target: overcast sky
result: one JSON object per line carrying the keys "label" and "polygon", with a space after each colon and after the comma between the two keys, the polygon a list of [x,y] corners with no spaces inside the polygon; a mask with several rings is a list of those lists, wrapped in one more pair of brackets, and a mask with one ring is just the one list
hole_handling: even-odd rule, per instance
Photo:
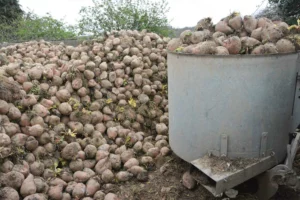
{"label": "overcast sky", "polygon": [[[236,11],[240,12],[243,15],[249,15],[253,14],[256,10],[259,5],[261,10],[263,8],[267,5],[267,0],[198,0],[168,0],[170,7],[170,11],[168,14],[169,19],[172,19],[171,24],[173,27],[180,28],[188,26],[195,26],[199,20],[205,17],[212,17],[215,23],[222,18],[226,16],[231,12]],[[60,19],[64,18],[65,22],[71,24],[75,24],[79,18],[78,12],[82,6],[86,6],[93,5],[92,0],[19,0],[19,1],[25,11],[28,8],[33,11],[39,15],[44,15],[48,12],[52,14],[53,17]]]}

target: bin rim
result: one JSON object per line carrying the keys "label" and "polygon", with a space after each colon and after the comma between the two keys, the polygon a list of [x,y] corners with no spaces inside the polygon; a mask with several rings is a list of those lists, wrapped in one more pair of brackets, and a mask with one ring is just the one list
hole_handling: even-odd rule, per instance
{"label": "bin rim", "polygon": [[283,53],[269,54],[256,55],[250,54],[239,54],[221,55],[203,54],[197,54],[185,53],[181,53],[169,51],[166,53],[180,56],[185,56],[196,57],[213,58],[247,58],[260,57],[258,58],[267,57],[281,57],[289,55],[296,55],[300,56],[300,49],[299,51],[287,53]]}

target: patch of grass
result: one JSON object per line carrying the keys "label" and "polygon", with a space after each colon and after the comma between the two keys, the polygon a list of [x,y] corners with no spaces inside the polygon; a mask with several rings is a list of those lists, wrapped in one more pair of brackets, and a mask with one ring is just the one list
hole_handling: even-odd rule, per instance
{"label": "patch of grass", "polygon": [[106,104],[110,104],[114,101],[110,98],[106,100]]}
{"label": "patch of grass", "polygon": [[71,97],[68,102],[71,106],[72,106],[73,110],[78,110],[79,109],[81,105],[79,101],[76,99]]}
{"label": "patch of grass", "polygon": [[128,81],[125,79],[124,78],[123,85],[124,86],[128,85]]}
{"label": "patch of grass", "polygon": [[74,66],[70,67],[70,68],[68,72],[69,77],[70,75],[71,80],[74,80],[80,72],[79,71],[75,66]]}
{"label": "patch of grass", "polygon": [[73,132],[71,129],[67,129],[69,130],[66,130],[62,132],[61,132],[64,136],[68,136],[76,138],[77,133],[75,132],[78,130],[74,129]]}
{"label": "patch of grass", "polygon": [[136,108],[137,104],[136,106],[136,101],[132,98],[130,98],[130,100],[128,102],[131,107]]}
{"label": "patch of grass", "polygon": [[116,113],[123,113],[125,110],[126,109],[122,106],[118,106],[114,109],[118,112]]}
{"label": "patch of grass", "polygon": [[59,176],[62,170],[63,169],[58,167],[59,163],[58,161],[55,161],[53,167],[52,168],[54,172],[54,175],[55,177]]}
{"label": "patch of grass", "polygon": [[55,104],[53,105],[47,110],[51,111],[58,108],[59,107]]}
{"label": "patch of grass", "polygon": [[125,146],[128,147],[132,147],[133,146],[131,142],[131,137],[130,136],[126,136],[125,141]]}
{"label": "patch of grass", "polygon": [[179,53],[183,51],[183,47],[179,47],[175,49],[175,52]]}
{"label": "patch of grass", "polygon": [[81,112],[84,114],[91,115],[92,111],[85,109],[84,107]]}
{"label": "patch of grass", "polygon": [[37,116],[36,112],[32,110],[29,108],[28,109],[25,113],[26,113],[30,120],[35,117]]}
{"label": "patch of grass", "polygon": [[36,84],[34,84],[29,91],[30,94],[39,95],[40,94],[40,90],[41,90],[39,86]]}
{"label": "patch of grass", "polygon": [[47,91],[43,90],[38,86],[40,85],[34,84],[30,90],[29,89],[29,94],[33,94],[39,96],[39,99],[37,100],[40,100],[44,98],[46,98],[46,99],[50,97],[50,96]]}

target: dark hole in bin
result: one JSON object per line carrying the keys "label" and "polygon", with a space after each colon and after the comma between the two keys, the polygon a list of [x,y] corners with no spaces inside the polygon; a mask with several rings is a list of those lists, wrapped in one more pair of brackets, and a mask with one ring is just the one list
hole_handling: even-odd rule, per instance
{"label": "dark hole in bin", "polygon": [[205,174],[200,170],[194,166],[192,165],[190,169],[190,172],[192,176],[199,184],[208,186],[213,187],[217,186],[216,185],[216,182],[208,176]]}
{"label": "dark hole in bin", "polygon": [[255,194],[258,190],[258,183],[256,178],[251,178],[253,179],[250,179],[243,183],[239,185],[234,188],[235,189],[239,191],[239,194]]}
{"label": "dark hole in bin", "polygon": [[[255,195],[255,194],[258,190],[258,183],[256,177],[254,177],[240,184],[233,188],[233,189],[238,190],[239,194],[250,194]],[[195,167],[191,165],[190,172],[192,176],[199,184],[212,187],[213,188],[217,187],[216,186],[216,182],[208,176]]]}

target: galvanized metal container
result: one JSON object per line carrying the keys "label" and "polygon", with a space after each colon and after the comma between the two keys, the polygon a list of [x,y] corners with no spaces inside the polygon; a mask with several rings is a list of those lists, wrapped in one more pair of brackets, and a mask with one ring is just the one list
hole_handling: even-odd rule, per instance
{"label": "galvanized metal container", "polygon": [[168,53],[168,84],[169,106],[169,139],[172,150],[180,157],[189,162],[202,157],[210,153],[217,156],[223,155],[232,158],[261,158],[272,155],[276,157],[277,163],[283,161],[286,156],[286,148],[289,141],[289,132],[294,131],[299,122],[299,105],[294,105],[295,97],[299,92],[296,88],[297,77],[300,61],[298,53],[269,55],[233,55],[225,56],[203,55],[193,55]]}

